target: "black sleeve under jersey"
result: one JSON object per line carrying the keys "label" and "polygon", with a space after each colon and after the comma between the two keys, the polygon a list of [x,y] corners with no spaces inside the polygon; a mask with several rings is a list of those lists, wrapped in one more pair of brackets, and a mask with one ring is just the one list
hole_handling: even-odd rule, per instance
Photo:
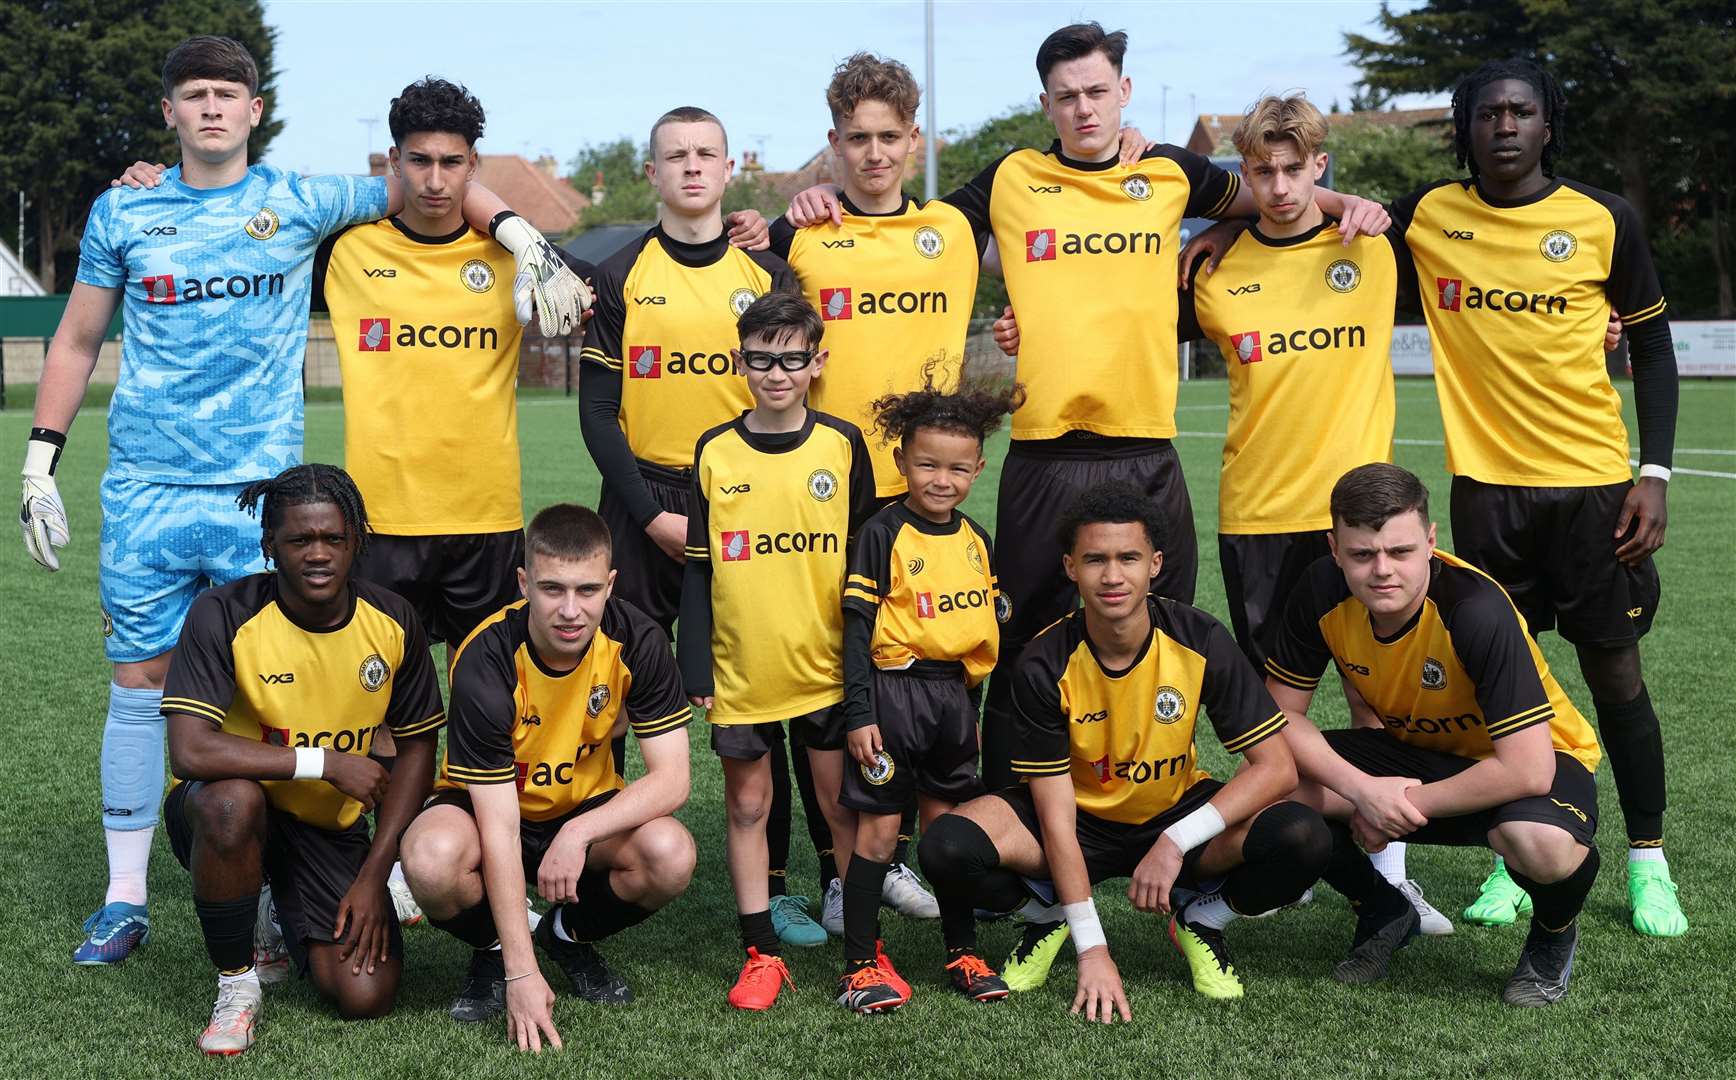
{"label": "black sleeve under jersey", "polygon": [[643,740],[681,729],[689,723],[691,714],[675,659],[667,637],[649,617],[634,611],[627,620],[633,635],[623,652],[623,661],[632,677],[624,704],[631,730],[636,738]]}
{"label": "black sleeve under jersey", "polygon": [[1029,644],[1011,672],[1012,684],[1013,739],[1010,764],[1011,772],[1018,777],[1066,776],[1072,768],[1067,716],[1061,700],[1059,684],[1068,660],[1067,642],[1070,637],[1066,624],[1056,624]]}
{"label": "black sleeve under jersey", "polygon": [[1212,163],[1208,158],[1183,148],[1167,144],[1161,144],[1145,152],[1141,159],[1161,157],[1171,160],[1180,167],[1189,184],[1190,192],[1184,212],[1185,217],[1205,217],[1215,219],[1223,217],[1240,192],[1241,177]]}
{"label": "black sleeve under jersey", "polygon": [[1341,572],[1329,557],[1322,557],[1309,567],[1290,595],[1280,619],[1265,666],[1266,674],[1295,689],[1311,692],[1316,689],[1323,673],[1334,658],[1319,626],[1320,619],[1340,603],[1346,591]]}
{"label": "black sleeve under jersey", "polygon": [[1221,623],[1207,615],[1195,612],[1205,622],[1204,641],[1191,647],[1200,648],[1205,658],[1205,667],[1201,685],[1201,702],[1217,736],[1226,751],[1240,754],[1282,730],[1287,722],[1258,673]]}
{"label": "black sleeve under jersey", "polygon": [[1679,380],[1674,349],[1665,312],[1667,306],[1642,222],[1630,204],[1619,196],[1574,184],[1576,189],[1593,197],[1610,211],[1615,225],[1614,249],[1605,291],[1613,308],[1621,318],[1628,338],[1642,463],[1671,466],[1679,400]]}
{"label": "black sleeve under jersey", "polygon": [[1195,299],[1196,291],[1199,286],[1198,275],[1199,266],[1203,264],[1203,258],[1200,263],[1189,269],[1189,289],[1178,290],[1178,312],[1176,324],[1176,340],[1183,343],[1198,340],[1207,336],[1199,325]]}
{"label": "black sleeve under jersey", "polygon": [[677,641],[677,657],[685,690],[690,697],[704,697],[715,694],[712,649],[712,567],[709,555],[709,506],[701,485],[700,461],[704,451],[703,436],[696,452],[688,509],[688,530],[679,617],[680,630]]}
{"label": "black sleeve under jersey", "polygon": [[788,220],[787,215],[781,215],[769,224],[770,251],[781,259],[788,260],[795,235],[797,231],[795,226]]}
{"label": "black sleeve under jersey", "polygon": [[466,641],[454,662],[450,679],[450,699],[445,772],[450,779],[467,785],[515,782],[517,778],[512,733],[518,721],[516,644],[504,619]]}
{"label": "black sleeve under jersey", "polygon": [[197,716],[220,728],[234,697],[235,691],[235,668],[232,644],[233,630],[219,596],[215,591],[207,591],[195,599],[184,622],[171,660],[160,703],[160,711],[165,717],[177,713]]}
{"label": "black sleeve under jersey", "polygon": [[312,266],[312,285],[310,305],[310,312],[329,313],[329,305],[325,295],[326,281],[329,269],[329,262],[336,242],[344,231],[340,231],[325,238],[317,247]]}
{"label": "black sleeve under jersey", "polygon": [[404,631],[403,654],[393,678],[393,685],[384,720],[395,738],[409,738],[436,733],[445,722],[438,682],[430,654],[430,647],[420,620],[411,604],[394,594],[387,594],[390,599],[382,598],[384,610]]}
{"label": "black sleeve under jersey", "polygon": [[844,623],[843,639],[844,695],[843,705],[846,731],[853,731],[877,723],[877,718],[873,710],[872,677],[874,666],[872,658],[873,618],[864,614],[857,608],[846,603],[843,619]]}
{"label": "black sleeve under jersey", "polygon": [[865,438],[858,426],[846,422],[851,451],[849,482],[850,513],[849,518],[850,538],[854,538],[860,529],[878,510],[877,489],[874,477],[872,459]]}
{"label": "black sleeve under jersey", "polygon": [[605,484],[622,498],[632,519],[643,529],[662,511],[645,482],[619,423],[622,389],[622,372],[596,363],[580,363],[580,434]]}
{"label": "black sleeve under jersey", "polygon": [[[1497,586],[1477,576],[1475,591],[1462,601],[1441,610],[1441,618],[1450,635],[1454,652],[1474,685],[1487,734],[1493,740],[1553,719],[1554,714],[1531,651],[1532,645],[1510,600]],[[1445,572],[1469,576],[1475,572],[1451,567]]]}
{"label": "black sleeve under jersey", "polygon": [[880,603],[886,595],[890,583],[892,546],[899,527],[888,511],[881,511],[856,532],[856,538],[848,559],[848,569],[842,603],[846,611],[855,611],[864,616],[872,623],[877,616]]}
{"label": "black sleeve under jersey", "polygon": [[991,193],[995,176],[1000,166],[1011,153],[995,160],[957,190],[940,197],[941,201],[945,202],[959,210],[965,217],[976,237],[979,253],[986,248],[987,240],[992,237],[992,226],[990,218]]}
{"label": "black sleeve under jersey", "polygon": [[1396,281],[1395,314],[1409,316],[1419,321],[1423,318],[1413,256],[1403,238],[1396,221],[1382,235],[1389,245],[1394,257]]}

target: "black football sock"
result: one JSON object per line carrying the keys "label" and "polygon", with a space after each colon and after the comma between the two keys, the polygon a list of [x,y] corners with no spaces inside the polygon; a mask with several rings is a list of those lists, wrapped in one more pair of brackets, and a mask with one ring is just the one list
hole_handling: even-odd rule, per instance
{"label": "black football sock", "polygon": [[1228,874],[1222,893],[1231,910],[1242,915],[1257,916],[1295,901],[1326,871],[1334,849],[1332,833],[1317,811],[1288,800],[1263,809],[1251,823],[1242,847],[1244,863]]}
{"label": "black football sock", "polygon": [[1408,900],[1375,869],[1361,848],[1357,846],[1347,824],[1330,820],[1327,824],[1333,840],[1332,852],[1321,878],[1348,899],[1360,918],[1398,915],[1408,904]]}
{"label": "black football sock", "polygon": [[557,917],[562,921],[558,924],[570,940],[583,943],[597,942],[649,918],[655,912],[619,897],[613,890],[609,872],[582,874],[578,887],[579,901],[560,905],[550,917]]}
{"label": "black football sock", "polygon": [[1644,684],[1631,702],[1616,704],[1594,701],[1599,739],[1606,751],[1612,768],[1629,840],[1630,847],[1661,847],[1663,842],[1663,819],[1666,806],[1665,760],[1660,724]]}
{"label": "black football sock", "polygon": [[1554,883],[1542,884],[1522,874],[1509,862],[1507,866],[1509,874],[1532,898],[1534,906],[1532,928],[1556,935],[1567,930],[1579,914],[1596,878],[1601,861],[1598,849],[1592,845],[1581,864],[1572,874]]}
{"label": "black football sock", "polygon": [[945,814],[925,830],[917,849],[922,869],[933,888],[941,911],[943,939],[948,950],[974,950],[976,943],[975,907],[979,906],[996,911],[1010,910],[1025,896],[1017,876],[1001,868],[999,853],[985,831],[974,822],[957,814]]}
{"label": "black football sock", "polygon": [[821,897],[837,877],[834,843],[828,824],[818,802],[812,778],[811,766],[805,744],[792,737],[791,744],[792,763],[797,793],[800,797],[808,833],[816,855]]}
{"label": "black football sock", "polygon": [[208,955],[219,972],[235,973],[252,967],[254,932],[259,903],[259,891],[231,900],[208,901],[195,897],[194,905],[201,927]]}
{"label": "black football sock", "polygon": [[771,896],[786,895],[791,832],[791,786],[785,740],[773,739],[768,754],[772,783],[772,798],[765,824],[769,859],[768,891]]}
{"label": "black football sock", "polygon": [[485,895],[478,903],[460,911],[449,919],[428,919],[431,925],[448,933],[477,950],[489,949],[498,942],[498,933],[487,898]]}
{"label": "black football sock", "polygon": [[878,917],[883,884],[891,864],[872,862],[858,853],[852,855],[845,878],[843,894],[844,936],[844,955],[849,969],[875,962],[878,952],[879,924]]}
{"label": "black football sock", "polygon": [[744,950],[751,947],[756,948],[761,955],[780,955],[781,947],[768,910],[738,915],[741,938]]}

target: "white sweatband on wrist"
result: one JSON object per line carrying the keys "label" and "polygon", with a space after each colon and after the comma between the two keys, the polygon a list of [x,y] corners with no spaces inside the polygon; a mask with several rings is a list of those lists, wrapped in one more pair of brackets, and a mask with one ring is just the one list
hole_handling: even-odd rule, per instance
{"label": "white sweatband on wrist", "polygon": [[1672,470],[1664,466],[1653,464],[1642,464],[1639,469],[1639,477],[1644,478],[1657,478],[1667,483],[1671,478]]}
{"label": "white sweatband on wrist", "polygon": [[1107,945],[1093,899],[1088,899],[1080,902],[1060,905],[1071,934],[1075,955],[1082,954],[1089,949],[1101,945]]}
{"label": "white sweatband on wrist", "polygon": [[295,766],[292,778],[296,780],[317,780],[323,778],[325,752],[324,748],[298,747],[294,749],[295,755]]}
{"label": "white sweatband on wrist", "polygon": [[1171,839],[1183,854],[1207,842],[1224,831],[1225,823],[1219,811],[1210,803],[1206,803],[1166,829],[1163,835]]}

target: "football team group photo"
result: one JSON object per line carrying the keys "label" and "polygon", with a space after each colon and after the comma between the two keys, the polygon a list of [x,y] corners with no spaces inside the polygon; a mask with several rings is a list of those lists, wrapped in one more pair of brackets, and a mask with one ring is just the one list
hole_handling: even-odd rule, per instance
{"label": "football team group photo", "polygon": [[[486,135],[524,102],[481,99],[459,65],[373,41],[389,148],[371,176],[286,169],[248,151],[271,111],[269,58],[216,23],[149,57],[162,83],[129,91],[175,149],[104,148],[105,190],[74,210],[75,262],[16,433],[22,547],[4,561],[13,776],[35,773],[12,888],[53,877],[7,963],[19,991],[43,979],[32,1038],[85,1046],[47,1054],[41,1075],[137,1067],[189,1074],[200,1056],[242,1057],[275,1074],[418,1072],[521,1051],[584,1075],[1020,1075],[1287,1071],[1433,1075],[1490,1068],[1547,1075],[1619,1043],[1611,1075],[1730,1067],[1698,1026],[1732,1005],[1718,985],[1729,939],[1715,721],[1730,696],[1732,472],[1730,386],[1690,376],[1670,300],[1707,295],[1681,226],[1578,173],[1613,137],[1572,55],[1495,41],[1461,61],[1419,141],[1444,163],[1424,181],[1371,179],[1370,136],[1297,70],[1224,68],[1215,149],[1163,135],[1174,103],[1157,43],[1087,9],[1019,10],[1015,68],[1036,101],[1027,126],[969,159],[960,133],[925,130],[923,57],[855,47],[837,7],[829,78],[802,89],[819,163],[778,189],[723,104],[674,98],[626,146],[626,181],[574,174],[589,214],[642,190],[648,213],[599,255],[531,219],[533,184],[486,170]],[[1278,11],[1231,6],[1199,48],[1221,53]],[[715,78],[774,84],[775,42],[754,62],[716,52]],[[1427,377],[1413,377],[1394,349],[1407,326],[1426,331]],[[526,355],[563,355],[565,387],[531,387]],[[556,65],[549,93],[607,102]],[[486,10],[432,5],[450,37]],[[1688,222],[1695,189],[1659,198]]]}

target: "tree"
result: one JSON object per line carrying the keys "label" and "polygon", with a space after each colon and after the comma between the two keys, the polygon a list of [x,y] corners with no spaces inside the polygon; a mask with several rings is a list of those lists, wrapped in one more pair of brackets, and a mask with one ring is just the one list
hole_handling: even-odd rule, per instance
{"label": "tree", "polygon": [[586,195],[591,194],[585,185],[593,185],[597,176],[601,175],[604,194],[603,201],[585,209],[581,227],[603,224],[651,222],[657,220],[658,201],[655,191],[643,175],[643,164],[649,157],[648,149],[635,144],[630,138],[623,136],[611,142],[588,145],[580,150],[572,162],[571,171],[572,180]]}
{"label": "tree", "polygon": [[1326,147],[1332,158],[1335,189],[1388,203],[1428,183],[1453,174],[1457,167],[1453,154],[1450,129],[1439,125],[1399,126],[1351,120],[1332,127]]}
{"label": "tree", "polygon": [[[1397,93],[1442,92],[1486,59],[1517,55],[1534,57],[1552,68],[1568,100],[1566,149],[1559,165],[1563,174],[1621,192],[1645,220],[1654,250],[1672,252],[1678,262],[1659,265],[1675,311],[1735,315],[1736,225],[1731,221],[1736,182],[1736,9],[1725,0],[1605,0],[1596,4],[1573,4],[1563,0],[1431,0],[1399,15],[1384,5],[1376,21],[1383,37],[1345,34],[1347,51],[1363,71],[1363,87]],[[1700,265],[1714,268],[1710,282],[1690,271]]]}
{"label": "tree", "polygon": [[137,160],[175,160],[178,155],[175,132],[164,127],[160,106],[162,61],[172,46],[197,33],[233,37],[248,47],[259,67],[266,115],[248,143],[250,156],[257,161],[283,124],[273,116],[275,30],[266,25],[261,0],[59,0],[53,3],[0,3],[0,39],[13,62],[0,64],[0,204],[10,213],[22,191],[27,199],[27,223],[35,240],[38,277],[49,292],[70,279],[80,236],[92,202],[124,168]]}

